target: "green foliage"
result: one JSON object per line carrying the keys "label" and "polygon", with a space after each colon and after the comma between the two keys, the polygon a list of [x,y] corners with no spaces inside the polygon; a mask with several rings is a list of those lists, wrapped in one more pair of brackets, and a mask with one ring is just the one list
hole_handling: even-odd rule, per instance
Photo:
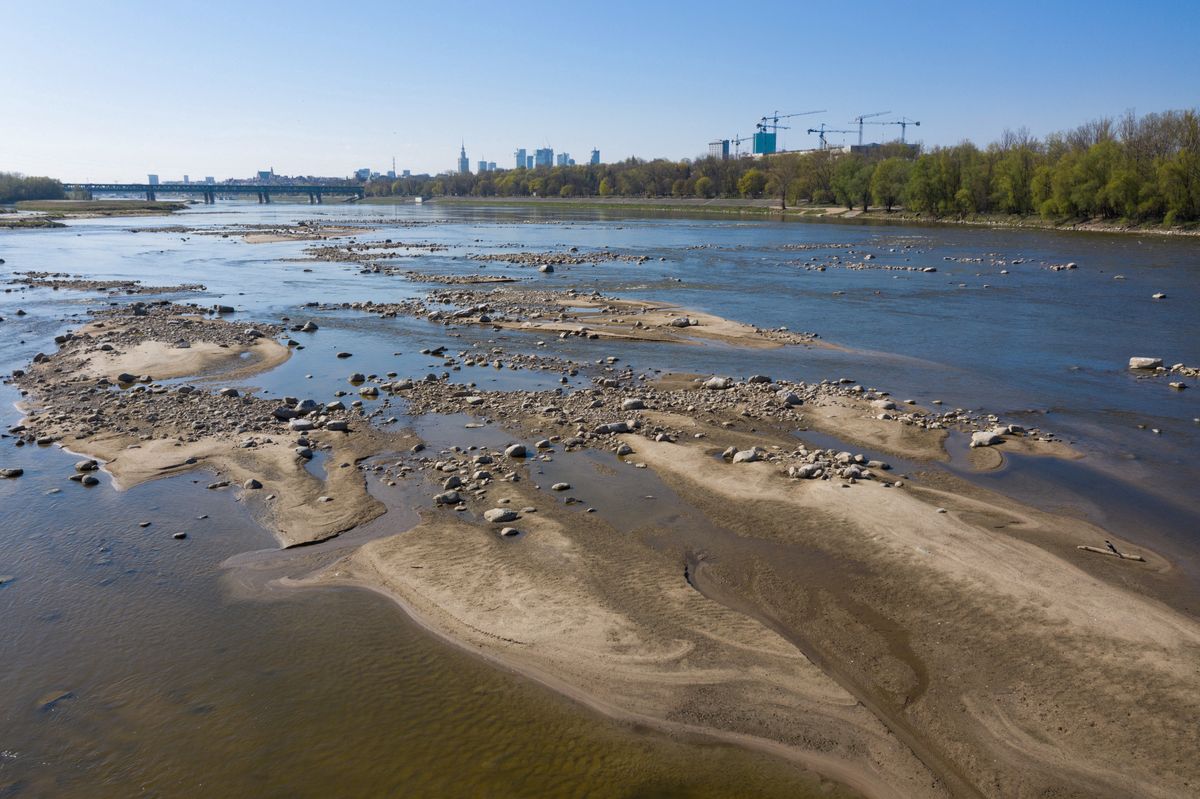
{"label": "green foliage", "polygon": [[834,169],[832,179],[832,190],[838,202],[851,210],[858,204],[865,211],[870,205],[870,184],[874,166],[861,156],[849,155],[839,159]]}
{"label": "green foliage", "polygon": [[700,197],[706,198],[710,198],[714,196],[714,184],[711,178],[707,176],[701,176],[696,181],[694,185],[695,189],[695,194]]}
{"label": "green foliage", "polygon": [[878,163],[872,172],[870,180],[870,189],[873,200],[877,205],[881,205],[889,212],[899,203],[904,192],[907,184],[911,163],[899,157],[889,157]]}
{"label": "green foliage", "polygon": [[57,180],[46,177],[26,177],[17,173],[0,172],[0,203],[12,203],[25,200],[50,200],[63,199],[65,195],[62,183]]}
{"label": "green foliage", "polygon": [[755,198],[760,197],[766,187],[767,181],[767,175],[762,170],[755,168],[751,168],[745,172],[737,182],[738,193],[743,197],[750,198]]}

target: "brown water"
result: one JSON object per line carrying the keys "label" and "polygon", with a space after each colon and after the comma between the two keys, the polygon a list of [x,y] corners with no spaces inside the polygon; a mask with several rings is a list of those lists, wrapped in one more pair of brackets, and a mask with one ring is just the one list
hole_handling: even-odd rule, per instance
{"label": "brown water", "polygon": [[350,589],[281,589],[271,581],[282,574],[302,574],[344,552],[354,539],[401,528],[411,514],[400,508],[350,539],[280,555],[231,494],[208,492],[206,475],[182,477],[115,493],[107,483],[90,490],[66,481],[73,457],[55,449],[14,450],[29,471],[20,481],[0,481],[0,497],[10,521],[0,533],[0,572],[12,579],[0,588],[0,640],[4,640],[0,688],[0,796],[614,796],[821,796],[847,793],[781,760],[720,744],[678,740],[613,721],[431,637],[380,596]]}

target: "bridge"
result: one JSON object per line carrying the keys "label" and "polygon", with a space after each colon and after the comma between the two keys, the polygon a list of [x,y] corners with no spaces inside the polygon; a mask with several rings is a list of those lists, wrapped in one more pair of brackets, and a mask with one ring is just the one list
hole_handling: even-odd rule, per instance
{"label": "bridge", "polygon": [[322,195],[351,195],[360,199],[365,196],[365,186],[355,184],[312,184],[290,183],[253,184],[173,183],[169,184],[107,183],[77,183],[63,185],[66,192],[85,192],[90,195],[101,194],[145,194],[147,201],[154,201],[158,193],[173,194],[202,195],[206,205],[215,203],[217,195],[257,195],[258,203],[271,203],[271,194],[282,195],[307,195],[311,204],[322,203]]}

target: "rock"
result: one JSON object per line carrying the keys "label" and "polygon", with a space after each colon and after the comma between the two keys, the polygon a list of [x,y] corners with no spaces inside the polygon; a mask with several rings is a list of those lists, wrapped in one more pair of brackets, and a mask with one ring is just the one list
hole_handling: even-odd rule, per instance
{"label": "rock", "polygon": [[709,390],[724,390],[733,387],[733,379],[726,377],[720,377],[714,376],[703,382],[702,387]]}
{"label": "rock", "polygon": [[622,411],[641,410],[646,408],[645,402],[643,400],[635,398],[623,400],[622,407]]}
{"label": "rock", "polygon": [[352,357],[352,353],[344,351],[336,353],[336,357],[340,359],[344,359]]}
{"label": "rock", "polygon": [[513,458],[523,458],[527,457],[527,452],[526,447],[522,444],[514,444],[509,446],[504,450],[504,454],[508,457]]}
{"label": "rock", "polygon": [[997,431],[977,431],[972,434],[970,447],[975,448],[995,445],[1003,442],[1003,438]]}
{"label": "rock", "polygon": [[679,328],[683,328],[695,325],[697,323],[688,317],[679,317],[671,320],[670,325]]}
{"label": "rock", "polygon": [[781,401],[785,406],[792,407],[803,404],[803,400],[798,395],[793,392],[781,392],[779,394]]}
{"label": "rock", "polygon": [[0,468],[0,478],[7,479],[14,479],[23,475],[23,468],[10,467],[8,468]]}
{"label": "rock", "polygon": [[300,415],[297,411],[285,405],[275,408],[272,412],[274,418],[285,421],[294,419]]}
{"label": "rock", "polygon": [[235,398],[240,396],[239,390],[232,388],[223,388],[218,392],[220,396],[230,398]]}
{"label": "rock", "polygon": [[753,375],[748,378],[747,382],[751,384],[769,384],[774,381],[771,377],[763,375]]}
{"label": "rock", "polygon": [[893,410],[897,407],[894,401],[887,399],[878,399],[871,402],[871,405],[882,410]]}
{"label": "rock", "polygon": [[77,472],[90,472],[98,469],[98,462],[95,460],[89,459],[76,462],[74,467]]}
{"label": "rock", "polygon": [[434,497],[435,503],[441,505],[456,505],[461,503],[462,499],[460,495],[457,491],[451,490],[439,494]]}
{"label": "rock", "polygon": [[316,332],[319,328],[317,324],[311,321],[307,321],[301,326],[297,329],[301,332]]}
{"label": "rock", "polygon": [[93,475],[87,473],[80,481],[82,485],[87,486],[94,486],[99,484],[100,480]]}
{"label": "rock", "polygon": [[522,532],[516,528],[510,527],[503,527],[499,534],[503,537],[512,537],[519,536]]}
{"label": "rock", "polygon": [[56,690],[48,693],[39,698],[37,705],[38,709],[42,711],[50,711],[58,704],[75,696],[73,692],[64,690]]}
{"label": "rock", "polygon": [[313,458],[314,454],[312,449],[306,446],[299,446],[294,449],[297,456],[303,459],[308,460]]}
{"label": "rock", "polygon": [[544,273],[553,273],[555,270],[553,265],[549,264],[544,264],[539,267],[539,272]]}
{"label": "rock", "polygon": [[218,304],[213,306],[214,311],[219,314],[230,314],[235,312],[235,308],[231,306]]}
{"label": "rock", "polygon": [[120,373],[116,379],[118,384],[123,384],[128,385],[137,382],[137,376],[127,373]]}
{"label": "rock", "polygon": [[243,488],[249,490],[257,490],[262,488],[263,484],[256,479],[252,478],[246,480],[243,484]]}
{"label": "rock", "polygon": [[1168,384],[1170,388],[1174,389],[1178,391],[1182,391],[1188,388],[1187,384],[1181,381],[1173,381]]}
{"label": "rock", "polygon": [[733,454],[732,459],[732,463],[744,463],[761,461],[763,452],[757,447],[747,450],[738,451]]}
{"label": "rock", "polygon": [[626,456],[634,453],[632,447],[625,443],[621,443],[616,450],[616,455],[621,456]]}
{"label": "rock", "polygon": [[1163,362],[1161,358],[1149,357],[1131,357],[1129,360],[1129,369],[1156,369],[1162,366]]}
{"label": "rock", "polygon": [[353,384],[365,382],[366,378],[362,373],[353,373],[348,377],[348,381]]}
{"label": "rock", "polygon": [[173,534],[172,538],[176,540],[182,540],[187,538],[187,532],[177,532]]}
{"label": "rock", "polygon": [[598,426],[593,429],[593,433],[600,435],[615,433],[629,433],[633,431],[633,427],[626,421],[603,424]]}
{"label": "rock", "polygon": [[291,430],[299,432],[306,432],[315,429],[315,425],[311,420],[297,418],[289,419],[288,425]]}
{"label": "rock", "polygon": [[571,488],[571,484],[564,482],[560,482],[552,485],[552,490],[557,491],[565,491]]}
{"label": "rock", "polygon": [[483,516],[485,520],[491,523],[504,523],[513,521],[517,519],[518,515],[516,511],[510,509],[498,508],[493,508],[484,512]]}
{"label": "rock", "polygon": [[349,432],[348,422],[341,420],[332,420],[327,422],[324,426],[326,430],[336,432]]}
{"label": "rock", "polygon": [[1158,300],[1167,298],[1167,294],[1160,292],[1152,295],[1152,299]]}

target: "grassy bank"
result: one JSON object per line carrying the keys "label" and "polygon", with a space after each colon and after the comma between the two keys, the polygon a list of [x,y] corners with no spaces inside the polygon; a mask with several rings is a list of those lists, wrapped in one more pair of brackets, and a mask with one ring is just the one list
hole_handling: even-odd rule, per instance
{"label": "grassy bank", "polygon": [[[768,217],[815,221],[968,226],[1065,231],[1150,234],[1159,235],[1200,235],[1200,222],[1170,227],[1160,224],[1120,220],[1086,219],[1049,220],[1035,215],[978,214],[961,217],[942,217],[897,209],[889,212],[881,209],[864,211],[835,206],[814,206],[807,203],[781,210],[778,199],[733,199],[593,197],[570,198],[500,197],[437,197],[425,202],[445,205],[522,207],[549,209],[605,209],[646,212],[675,212]],[[369,204],[412,204],[412,197],[372,197],[360,201]]]}

